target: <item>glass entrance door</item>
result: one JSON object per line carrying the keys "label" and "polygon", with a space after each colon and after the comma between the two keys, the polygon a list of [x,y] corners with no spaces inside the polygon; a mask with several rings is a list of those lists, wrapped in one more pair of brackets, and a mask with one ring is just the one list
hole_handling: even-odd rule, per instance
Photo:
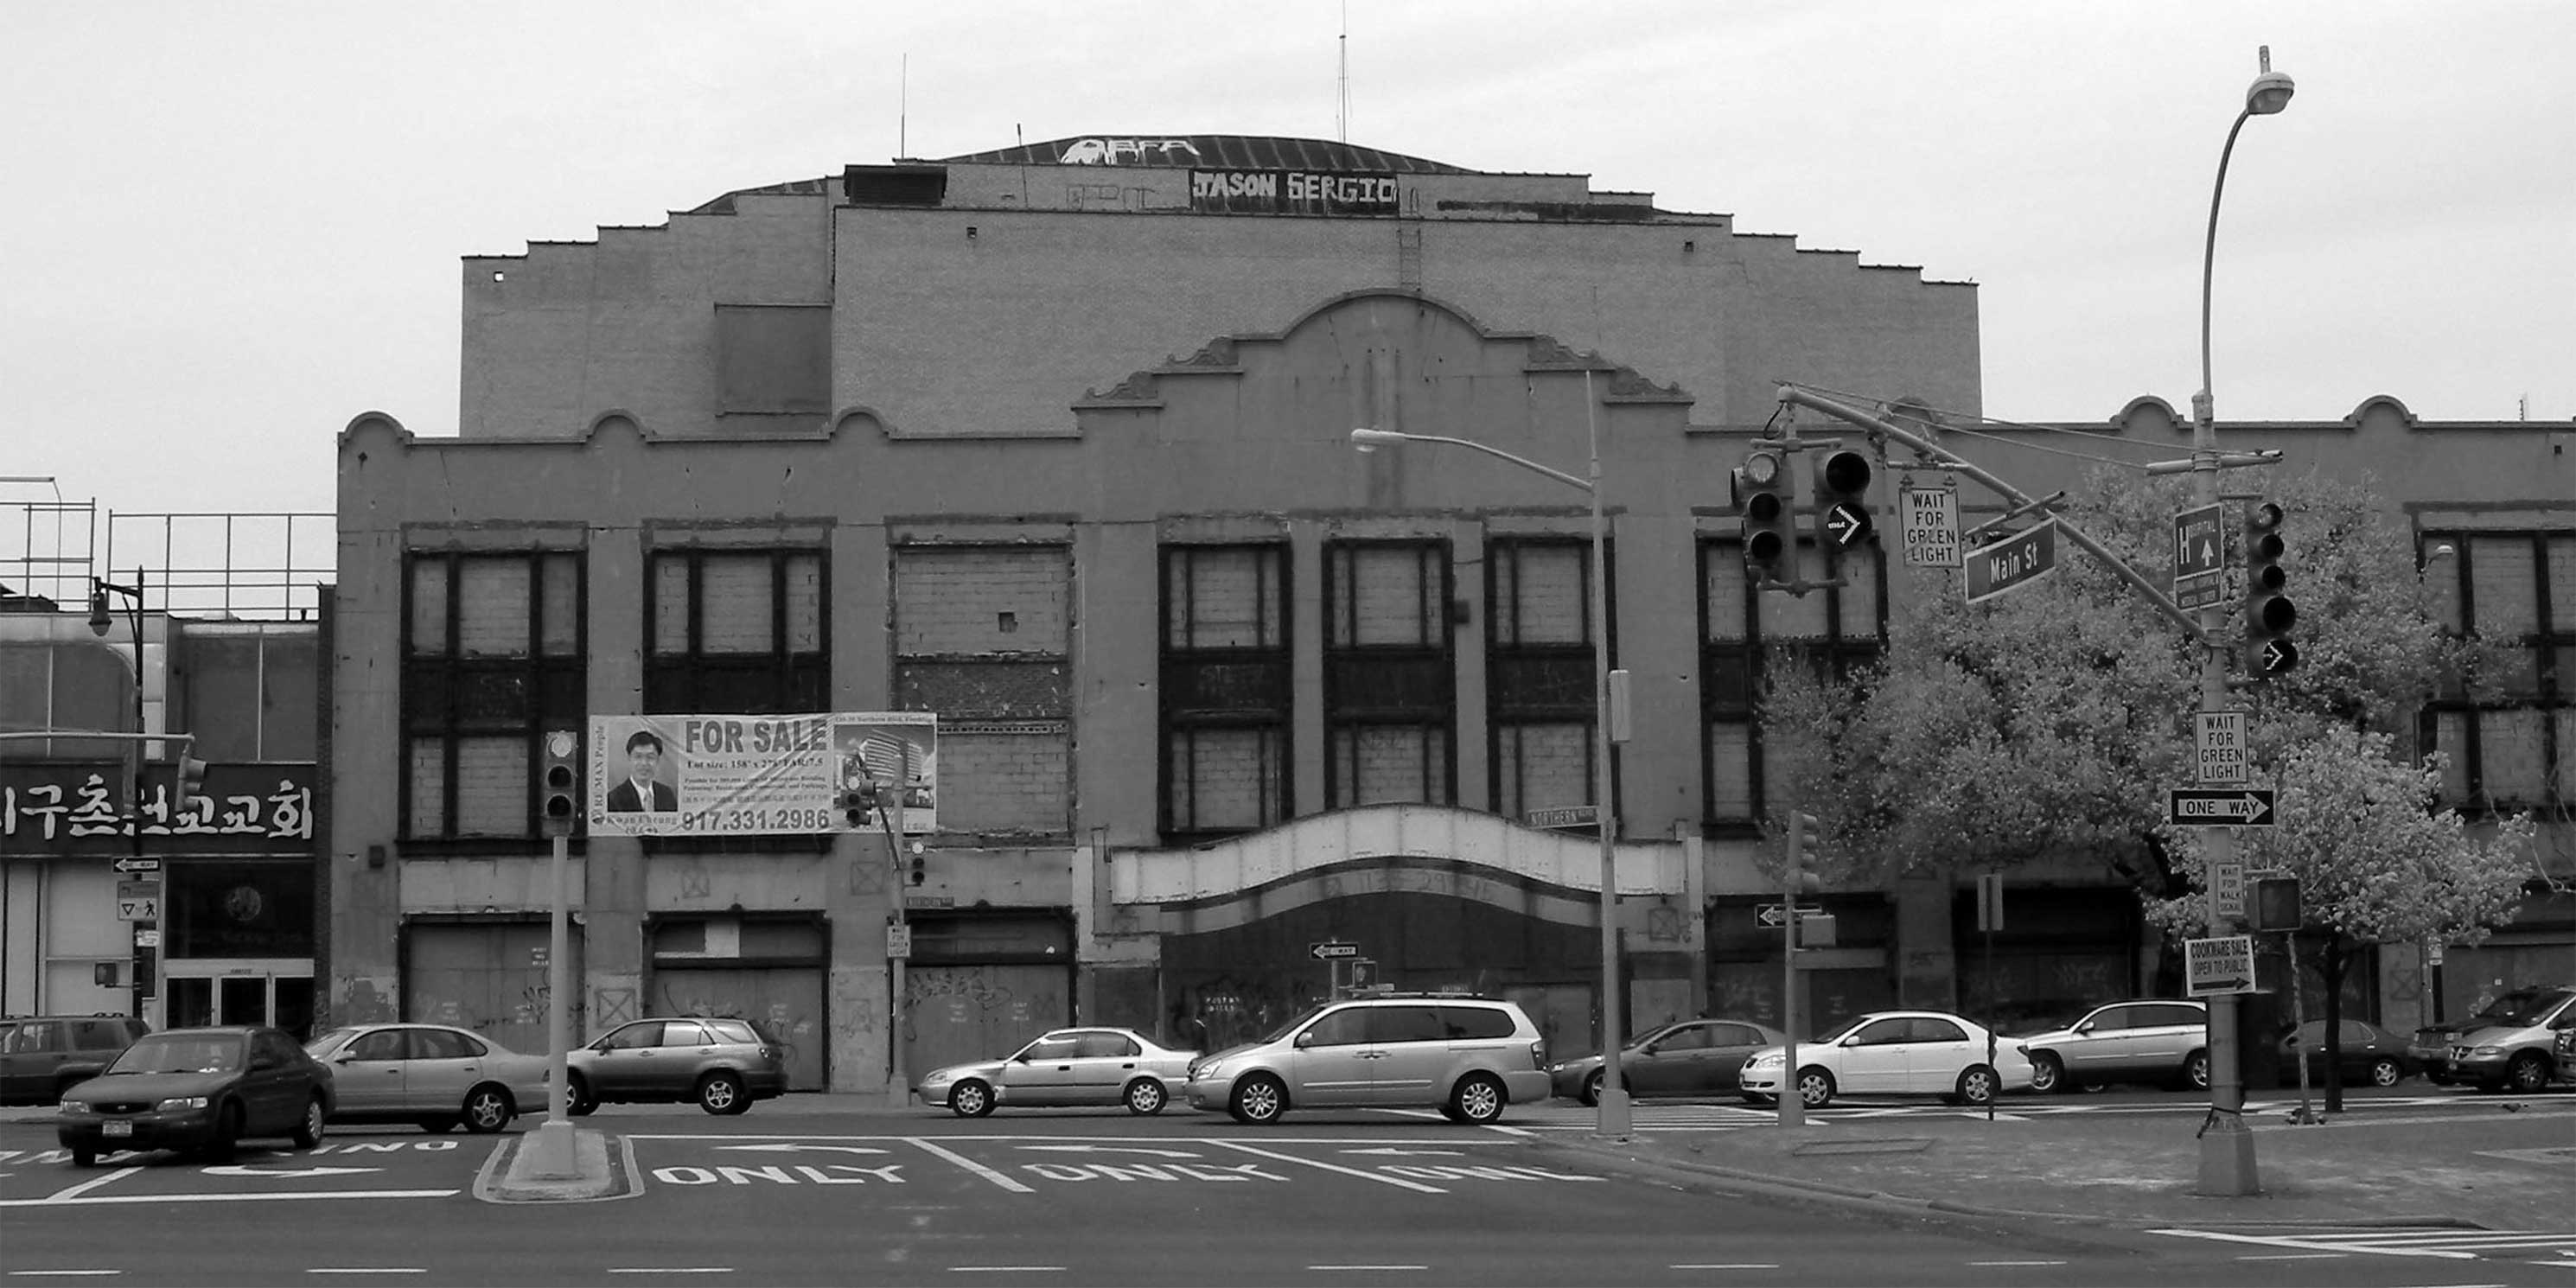
{"label": "glass entrance door", "polygon": [[313,985],[309,966],[299,971],[289,964],[283,970],[265,963],[258,969],[242,970],[239,963],[226,964],[170,962],[163,982],[163,1028],[215,1025],[275,1025],[300,1040],[308,1036],[313,1014]]}

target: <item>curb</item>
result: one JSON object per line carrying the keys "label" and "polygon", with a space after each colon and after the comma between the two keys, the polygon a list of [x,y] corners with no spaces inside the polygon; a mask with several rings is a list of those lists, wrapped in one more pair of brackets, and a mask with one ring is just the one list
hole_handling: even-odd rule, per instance
{"label": "curb", "polygon": [[1541,1145],[1646,1167],[1678,1171],[1727,1183],[1726,1188],[1755,1197],[1766,1195],[1832,1202],[1875,1212],[1895,1211],[1914,1216],[1936,1215],[2016,1222],[2037,1222],[2128,1230],[2146,1230],[2183,1224],[2212,1229],[2422,1228],[2487,1229],[2477,1222],[2450,1215],[2362,1216],[2300,1220],[2223,1220],[2149,1218],[2027,1210],[1975,1204],[1948,1199],[1929,1199],[1748,1171],[1704,1162],[1637,1154],[1585,1139],[1538,1141]]}
{"label": "curb", "polygon": [[577,1130],[574,1139],[578,1174],[571,1177],[538,1177],[527,1175],[522,1165],[532,1134],[515,1133],[499,1144],[477,1173],[472,1195],[480,1201],[503,1204],[594,1202],[635,1197],[642,1192],[640,1173],[629,1142],[625,1136],[586,1128]]}

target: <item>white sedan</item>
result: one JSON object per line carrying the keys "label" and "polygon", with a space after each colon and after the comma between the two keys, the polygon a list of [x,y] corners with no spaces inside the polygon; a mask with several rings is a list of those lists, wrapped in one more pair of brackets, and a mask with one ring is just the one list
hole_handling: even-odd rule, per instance
{"label": "white sedan", "polygon": [[336,1098],[331,1123],[410,1122],[431,1133],[442,1133],[461,1123],[474,1134],[499,1132],[520,1114],[547,1112],[547,1058],[514,1052],[479,1034],[449,1025],[384,1022],[329,1030],[306,1043],[307,1052],[332,1070]]}
{"label": "white sedan", "polygon": [[1049,1031],[1010,1055],[995,1060],[948,1066],[925,1073],[912,1089],[928,1104],[945,1106],[960,1118],[989,1115],[998,1104],[1014,1107],[1124,1105],[1132,1115],[1156,1115],[1168,1104],[1174,1089],[1186,1083],[1188,1066],[1197,1053],[1164,1047],[1132,1029],[1100,1027],[1075,1027]]}
{"label": "white sedan", "polygon": [[[1884,1011],[1864,1014],[1839,1029],[1798,1046],[1798,1070],[1794,1081],[1785,1076],[1785,1048],[1768,1046],[1749,1057],[1741,1073],[1741,1088],[1749,1095],[1772,1099],[1792,1080],[1805,1108],[1823,1108],[1837,1095],[1933,1095],[1974,1106],[1986,1105],[2001,1091],[2031,1088],[2033,1065],[2024,1047],[1956,1014],[1934,1011]],[[1991,1065],[1988,1054],[1990,1036],[1994,1045]]]}

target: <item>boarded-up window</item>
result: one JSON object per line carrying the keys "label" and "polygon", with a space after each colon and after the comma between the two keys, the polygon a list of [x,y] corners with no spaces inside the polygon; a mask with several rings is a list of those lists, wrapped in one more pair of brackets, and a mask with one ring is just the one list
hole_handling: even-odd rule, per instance
{"label": "boarded-up window", "polygon": [[1595,803],[1593,724],[1598,707],[1599,666],[1593,645],[1591,544],[1588,538],[1503,538],[1488,545],[1487,695],[1490,787],[1495,810],[1515,818],[1531,810]]}
{"label": "boarded-up window", "polygon": [[674,548],[653,553],[647,644],[645,709],[650,712],[776,714],[824,710],[829,664],[823,553],[809,549],[721,550]]}
{"label": "boarded-up window", "polygon": [[720,415],[819,415],[830,411],[831,311],[826,305],[726,305],[716,305]]}
{"label": "boarded-up window", "polygon": [[1162,580],[1164,629],[1161,658],[1163,833],[1174,839],[1248,831],[1273,825],[1290,815],[1289,740],[1293,700],[1289,667],[1285,548],[1277,545],[1198,546],[1165,547]]}
{"label": "boarded-up window", "polygon": [[554,728],[581,730],[586,722],[581,555],[571,551],[421,552],[410,554],[406,577],[405,634],[401,702],[406,736],[401,808],[405,840],[526,836],[534,831],[533,765],[541,732]]}
{"label": "boarded-up window", "polygon": [[1069,547],[1033,544],[909,545],[895,548],[892,575],[897,705],[902,709],[937,711],[941,718],[941,825],[953,831],[1069,836],[1071,825],[1072,759],[1069,691],[1073,572]]}
{"label": "boarded-up window", "polygon": [[1335,542],[1325,546],[1325,713],[1328,753],[1327,807],[1399,802],[1450,803],[1454,796],[1455,669],[1450,620],[1449,550],[1444,542]]}

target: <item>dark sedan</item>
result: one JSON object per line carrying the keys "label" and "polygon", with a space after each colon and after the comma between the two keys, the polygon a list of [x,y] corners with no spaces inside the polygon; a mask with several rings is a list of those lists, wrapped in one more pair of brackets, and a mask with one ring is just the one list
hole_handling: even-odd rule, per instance
{"label": "dark sedan", "polygon": [[[2340,1026],[2339,1070],[2342,1082],[2388,1087],[2419,1071],[2418,1062],[2409,1054],[2407,1039],[2380,1026],[2357,1020],[2342,1020]],[[2324,1021],[2310,1021],[2280,1040],[2280,1057],[2286,1069],[2299,1052],[2305,1052],[2311,1081],[2323,1081],[2328,1056]]]}
{"label": "dark sedan", "polygon": [[158,1149],[196,1150],[223,1157],[243,1138],[289,1138],[299,1150],[317,1146],[334,1103],[333,1075],[281,1030],[264,1026],[169,1029],[137,1039],[101,1075],[68,1088],[58,1106],[57,1135],[76,1167],[90,1167],[101,1152]]}
{"label": "dark sedan", "polygon": [[[1653,1028],[1622,1049],[1621,1064],[1623,1084],[1632,1096],[1720,1095],[1738,1093],[1741,1067],[1754,1051],[1786,1042],[1785,1035],[1769,1026],[1739,1020],[1693,1019]],[[1601,1055],[1591,1054],[1555,1064],[1549,1069],[1553,1094],[1573,1097],[1588,1105],[1597,1104],[1603,1076]]]}

